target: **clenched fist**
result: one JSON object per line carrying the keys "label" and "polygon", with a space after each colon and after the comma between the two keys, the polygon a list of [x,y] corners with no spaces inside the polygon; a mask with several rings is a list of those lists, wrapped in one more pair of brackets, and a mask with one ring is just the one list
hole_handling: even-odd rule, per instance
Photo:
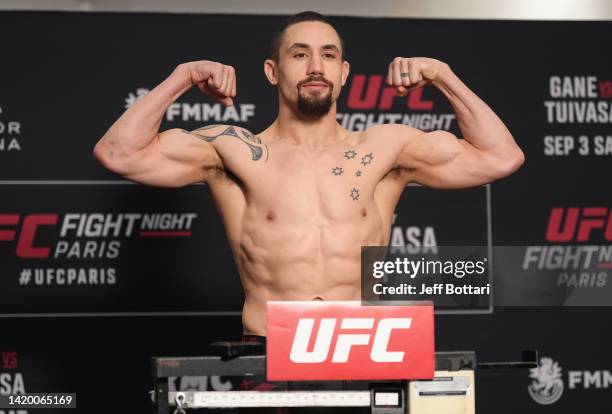
{"label": "clenched fist", "polygon": [[447,67],[446,63],[431,58],[419,57],[412,58],[396,57],[390,64],[388,70],[388,75],[386,81],[388,85],[396,87],[397,91],[399,95],[404,95],[409,91],[421,87],[427,83],[432,82],[436,79],[443,68]]}
{"label": "clenched fist", "polygon": [[192,84],[197,86],[202,92],[222,102],[227,106],[233,106],[233,98],[236,94],[236,78],[235,69],[231,66],[212,61],[202,60],[187,63],[185,64]]}

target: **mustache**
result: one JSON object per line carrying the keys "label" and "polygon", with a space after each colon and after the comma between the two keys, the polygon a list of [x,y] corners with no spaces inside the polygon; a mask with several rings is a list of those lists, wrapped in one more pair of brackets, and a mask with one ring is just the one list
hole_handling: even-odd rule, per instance
{"label": "mustache", "polygon": [[333,83],[323,77],[311,77],[309,78],[301,81],[297,84],[298,88],[299,88],[305,84],[311,82],[321,82],[325,83],[331,88],[333,88]]}

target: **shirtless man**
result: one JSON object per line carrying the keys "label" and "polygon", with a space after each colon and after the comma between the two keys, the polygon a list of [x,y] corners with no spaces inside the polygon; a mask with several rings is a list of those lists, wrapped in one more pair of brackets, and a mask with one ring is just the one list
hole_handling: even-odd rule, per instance
{"label": "shirtless man", "polygon": [[388,67],[387,83],[396,87],[399,95],[430,82],[447,97],[454,109],[464,140],[442,130],[424,132],[409,126],[390,124],[374,126],[364,131],[350,132],[336,122],[336,101],[349,75],[349,63],[344,59],[342,39],[328,20],[314,12],[303,12],[288,19],[274,43],[270,58],[264,61],[264,70],[268,81],[278,89],[279,115],[268,128],[256,135],[241,127],[226,125],[209,125],[191,132],[175,129],[159,132],[160,123],[168,106],[194,85],[204,92],[231,106],[236,95],[235,71],[233,67],[206,60],[180,64],[164,81],[124,113],[95,146],[94,155],[104,166],[132,181],[154,186],[177,187],[203,182],[208,184],[224,224],[245,292],[242,322],[245,334],[266,335],[266,302],[270,300],[360,300],[360,247],[364,245],[385,245],[389,241],[392,215],[402,191],[410,181],[434,188],[457,189],[482,185],[509,175],[520,167],[525,158],[509,131],[495,113],[459,79],[445,63],[431,58],[395,58]]}

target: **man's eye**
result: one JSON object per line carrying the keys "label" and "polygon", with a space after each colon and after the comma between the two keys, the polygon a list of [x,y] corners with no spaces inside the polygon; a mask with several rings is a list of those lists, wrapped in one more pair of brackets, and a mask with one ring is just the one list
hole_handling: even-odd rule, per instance
{"label": "man's eye", "polygon": [[304,53],[297,53],[293,56],[296,57],[304,57],[307,55]]}
{"label": "man's eye", "polygon": [[329,58],[333,58],[337,57],[333,54],[331,53],[327,53],[323,55],[326,57]]}

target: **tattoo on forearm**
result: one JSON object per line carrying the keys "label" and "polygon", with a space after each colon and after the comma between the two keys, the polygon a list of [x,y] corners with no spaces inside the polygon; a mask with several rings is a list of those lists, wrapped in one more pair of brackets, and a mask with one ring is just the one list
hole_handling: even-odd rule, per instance
{"label": "tattoo on forearm", "polygon": [[[240,131],[242,135],[239,134],[235,127],[231,126],[226,127],[221,133],[214,135],[203,132],[216,127],[220,127],[222,125],[209,125],[197,129],[193,131],[184,131],[204,141],[211,142],[220,137],[225,136],[231,136],[237,138],[248,146],[252,155],[252,160],[256,161],[261,159],[263,155],[263,150],[261,146],[261,141],[259,137],[253,135],[248,131],[241,128]],[[267,145],[266,147],[266,162],[268,156]]]}

